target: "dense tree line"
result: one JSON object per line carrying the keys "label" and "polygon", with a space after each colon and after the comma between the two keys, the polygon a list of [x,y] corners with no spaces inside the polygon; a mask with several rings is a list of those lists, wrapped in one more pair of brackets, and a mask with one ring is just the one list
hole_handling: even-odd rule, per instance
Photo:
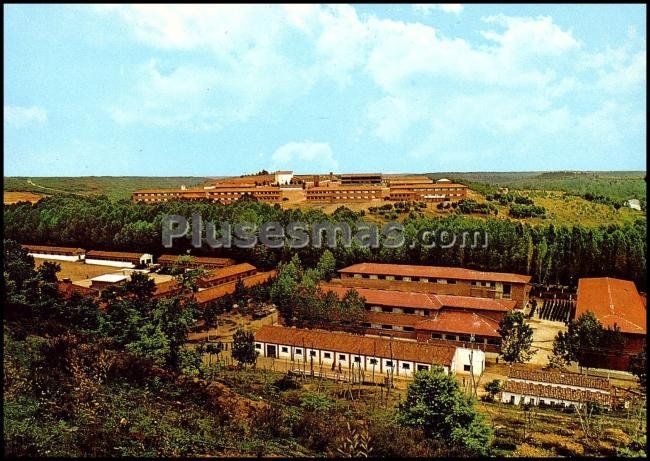
{"label": "dense tree line", "polygon": [[[374,249],[353,245],[349,248],[339,245],[332,249],[337,268],[362,261],[459,266],[483,270],[516,272],[533,275],[533,282],[575,285],[580,276],[610,276],[633,280],[642,289],[646,283],[646,220],[640,218],[631,224],[594,227],[545,225],[535,226],[503,219],[480,219],[455,215],[431,218],[411,215],[403,220],[405,244],[399,248],[381,247]],[[346,222],[352,224],[363,219],[363,214],[341,207],[328,216],[319,210],[282,210],[279,206],[250,201],[242,201],[229,205],[176,201],[150,205],[137,204],[124,200],[114,201],[102,197],[56,196],[44,199],[35,204],[21,203],[4,207],[5,236],[25,243],[76,246],[89,249],[107,249],[129,251],[145,251],[157,254],[172,252],[182,253],[189,249],[198,254],[188,239],[176,239],[173,250],[163,248],[161,241],[161,221],[165,214],[179,214],[189,219],[192,213],[200,213],[204,221],[237,223],[248,222],[259,225],[265,222],[276,221],[284,225],[290,222]],[[208,250],[202,253],[228,256],[253,261],[261,268],[273,267],[297,254],[306,266],[314,266],[325,250],[309,246],[299,249],[270,249],[261,244],[253,248]],[[464,249],[457,244],[449,248],[441,247],[439,238],[436,246],[427,245],[420,236],[423,231],[454,233],[460,241],[463,232],[469,233]],[[474,232],[488,234],[488,246],[483,248],[483,236],[475,248],[471,248]]]}

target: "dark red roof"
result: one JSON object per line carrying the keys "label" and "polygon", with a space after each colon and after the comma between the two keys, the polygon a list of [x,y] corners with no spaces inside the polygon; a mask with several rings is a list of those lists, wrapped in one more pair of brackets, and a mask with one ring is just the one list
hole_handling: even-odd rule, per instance
{"label": "dark red roof", "polygon": [[61,254],[78,255],[86,253],[84,249],[72,247],[49,246],[41,245],[20,245],[29,252],[33,252],[55,254]]}
{"label": "dark red roof", "polygon": [[505,381],[502,391],[521,395],[562,400],[579,403],[593,402],[598,403],[604,406],[610,406],[612,399],[611,395],[599,392],[569,388],[549,385],[528,383],[511,381]]}
{"label": "dark red roof", "polygon": [[465,280],[494,281],[513,283],[529,283],[532,276],[511,273],[485,272],[462,268],[452,267],[408,265],[387,264],[379,263],[359,263],[339,270],[340,273],[350,273],[404,276],[434,278]]}
{"label": "dark red roof", "polygon": [[[220,298],[226,295],[234,293],[236,285],[236,282],[233,281],[194,293],[194,297],[199,304],[203,304]],[[241,279],[245,287],[251,287],[266,282],[278,273],[274,270],[266,272],[263,272]]]}
{"label": "dark red roof", "polygon": [[454,356],[456,347],[450,345],[426,344],[413,341],[397,340],[322,330],[313,330],[265,325],[255,333],[255,340],[260,342],[291,345],[297,347],[302,346],[315,349],[377,357],[431,364],[436,364],[450,366]]}
{"label": "dark red roof", "polygon": [[538,370],[514,367],[509,371],[508,378],[549,384],[564,385],[568,385],[578,387],[606,390],[610,390],[611,386],[610,381],[606,378],[562,371]]}
{"label": "dark red roof", "polygon": [[140,259],[145,253],[121,252],[104,251],[96,250],[91,250],[86,253],[86,258],[93,259],[109,259],[113,257],[120,258],[128,258],[140,261]]}
{"label": "dark red roof", "polygon": [[58,290],[65,299],[68,299],[75,293],[79,294],[83,296],[95,296],[99,294],[98,290],[91,288],[74,284],[70,282],[66,282],[60,281],[57,285]]}
{"label": "dark red roof", "polygon": [[[236,262],[230,258],[208,257],[195,256],[191,256],[191,261],[189,264],[203,265],[218,266],[228,266],[233,264]],[[157,263],[165,265],[166,264],[176,264],[179,256],[188,256],[186,255],[177,255],[165,254],[157,257]]]}
{"label": "dark red roof", "polygon": [[602,278],[581,278],[578,283],[576,313],[576,318],[588,311],[593,312],[604,327],[612,328],[617,327],[624,333],[646,334],[646,307],[633,282],[614,278],[604,277]]}
{"label": "dark red roof", "polygon": [[499,322],[487,317],[478,314],[474,312],[467,312],[442,310],[433,314],[432,317],[417,323],[415,326],[416,330],[422,330],[436,332],[464,334],[469,335],[473,334],[477,336],[488,337],[500,337],[498,330]]}
{"label": "dark red roof", "polygon": [[212,271],[202,276],[200,280],[203,282],[210,282],[218,280],[235,275],[239,275],[244,274],[251,271],[255,271],[256,267],[248,263],[240,263]]}
{"label": "dark red roof", "polygon": [[352,287],[330,284],[321,284],[321,288],[325,291],[333,291],[340,299],[349,291],[354,289],[365,299],[367,304],[374,305],[438,310],[443,307],[464,308],[464,309],[498,311],[503,312],[512,310],[517,302],[513,300],[500,300],[488,298],[448,295],[440,295],[415,292],[369,288]]}

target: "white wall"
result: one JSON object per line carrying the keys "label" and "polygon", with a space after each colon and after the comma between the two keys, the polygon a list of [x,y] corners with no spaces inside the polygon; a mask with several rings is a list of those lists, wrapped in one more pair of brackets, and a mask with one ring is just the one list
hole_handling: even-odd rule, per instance
{"label": "white wall", "polygon": [[[288,361],[293,361],[296,365],[301,364],[305,361],[308,365],[311,363],[310,356],[311,351],[315,352],[313,359],[314,368],[323,365],[323,371],[329,371],[333,363],[338,370],[339,364],[342,369],[356,368],[360,365],[365,373],[372,373],[374,367],[375,374],[383,374],[390,371],[390,367],[387,366],[387,362],[392,360],[390,358],[366,356],[357,354],[307,348],[299,346],[280,345],[269,343],[276,346],[276,357]],[[427,367],[428,370],[433,366],[429,363],[420,363],[409,361],[404,361],[393,358],[394,375],[402,377],[411,377],[418,369],[418,365]],[[255,349],[261,357],[267,357],[267,343],[255,341],[255,345],[260,347]],[[449,373],[450,367],[443,366],[445,373]],[[360,363],[354,362],[355,357],[360,357]],[[373,358],[377,360],[375,366],[370,362]],[[324,353],[330,353],[330,358],[325,358]],[[295,350],[301,350],[304,354],[297,354]],[[404,363],[409,365],[408,369],[403,368]],[[283,347],[287,348],[286,352],[281,351]],[[339,356],[343,356],[346,360],[341,360]],[[454,363],[452,360],[452,371],[454,368]]]}
{"label": "white wall", "polygon": [[133,268],[136,266],[129,262],[114,261],[108,260],[104,260],[90,259],[86,258],[85,260],[86,264],[100,265],[114,267],[129,268]]}
{"label": "white wall", "polygon": [[84,259],[85,255],[66,256],[64,255],[43,254],[37,253],[27,253],[35,258],[42,259],[48,259],[66,261],[70,261],[74,262],[79,261]]}
{"label": "white wall", "polygon": [[503,403],[510,403],[513,396],[515,397],[514,403],[515,405],[526,404],[531,403],[531,399],[533,405],[540,405],[540,400],[544,400],[545,404],[562,404],[568,406],[573,405],[577,407],[581,407],[582,403],[566,400],[535,396],[530,396],[507,392],[502,392],[501,401]]}
{"label": "white wall", "polygon": [[471,372],[463,370],[465,365],[473,365],[473,375],[480,375],[484,371],[485,363],[485,353],[478,349],[471,350],[467,348],[457,347],[454,356],[454,372],[468,374]]}
{"label": "white wall", "polygon": [[517,382],[527,383],[542,384],[548,386],[566,388],[580,390],[588,390],[594,392],[598,392],[604,394],[610,394],[607,390],[600,389],[583,386],[565,385],[567,384],[552,383],[539,381],[525,379],[513,378],[509,378],[510,381]]}

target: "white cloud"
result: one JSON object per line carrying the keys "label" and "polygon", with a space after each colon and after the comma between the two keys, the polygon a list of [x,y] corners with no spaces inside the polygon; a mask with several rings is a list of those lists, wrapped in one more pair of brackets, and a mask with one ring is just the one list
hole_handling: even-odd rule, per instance
{"label": "white cloud", "polygon": [[38,106],[23,107],[19,106],[8,106],[4,105],[4,123],[16,127],[22,127],[31,124],[44,124],[47,120],[47,114],[45,110]]}
{"label": "white cloud", "polygon": [[304,172],[311,171],[333,171],[339,167],[329,143],[306,141],[302,142],[290,142],[281,146],[275,150],[271,157],[273,162],[273,169],[280,169],[287,168]]}
{"label": "white cloud", "polygon": [[[615,106],[604,106],[603,94],[635,95],[645,83],[646,62],[645,44],[588,52],[571,30],[561,27],[549,17],[515,17],[500,15],[483,18],[482,41],[445,35],[431,25],[378,18],[372,15],[360,16],[352,5],[294,5],[254,7],[238,5],[162,6],[117,6],[107,9],[127,24],[134,38],[153,48],[179,51],[164,62],[151,61],[139,69],[133,93],[110,109],[114,119],[121,123],[145,123],[210,130],[270,112],[308,93],[316,84],[334,81],[341,89],[351,84],[372,85],[362,103],[361,140],[368,130],[382,142],[412,144],[403,150],[420,159],[432,155],[467,155],[475,159],[468,133],[485,139],[487,155],[504,158],[498,147],[506,135],[522,149],[536,149],[542,139],[571,136],[570,127],[579,127],[581,134],[600,125],[607,134],[621,127],[621,117],[636,117],[635,106]],[[272,156],[276,168],[305,169],[301,162],[321,162],[313,169],[334,170],[337,164],[328,143],[293,142],[278,148]],[[456,13],[463,11],[460,4],[414,5],[417,10],[428,15],[433,9]],[[606,115],[615,120],[607,125]]]}
{"label": "white cloud", "polygon": [[413,4],[414,9],[419,12],[426,14],[429,14],[432,10],[436,9],[448,13],[459,14],[463,11],[464,7],[462,4],[442,3],[444,4]]}

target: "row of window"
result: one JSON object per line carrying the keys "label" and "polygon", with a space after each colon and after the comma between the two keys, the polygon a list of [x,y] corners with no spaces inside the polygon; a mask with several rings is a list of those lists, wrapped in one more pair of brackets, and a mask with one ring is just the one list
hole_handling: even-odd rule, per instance
{"label": "row of window", "polygon": [[456,284],[458,280],[452,279],[431,279],[427,277],[416,277],[406,276],[392,275],[358,274],[354,274],[353,277],[356,278],[362,278],[382,280],[399,281],[413,281],[429,283],[448,284]]}
{"label": "row of window", "polygon": [[[470,342],[471,338],[469,335],[459,335],[449,334],[435,333],[431,333],[431,338],[433,339],[454,340],[452,341]],[[492,345],[500,346],[500,340],[495,338],[475,338],[475,342],[480,344],[481,343]]]}
{"label": "row of window", "polygon": [[[346,354],[339,354],[337,359],[341,362],[346,362],[347,358]],[[323,352],[323,359],[332,359],[332,354],[329,352]],[[371,358],[367,361],[372,365],[376,365],[379,363],[378,360],[379,359]],[[418,365],[417,368],[418,371],[427,370],[430,368],[426,365]],[[402,369],[409,370],[410,368],[410,363],[402,362]],[[353,363],[361,363],[361,357],[357,356],[353,356]],[[385,361],[385,366],[390,367],[395,366],[392,360]],[[281,353],[289,353],[289,348],[285,346],[281,346]],[[302,355],[302,348],[295,348],[295,355]],[[316,351],[310,349],[309,354],[310,357],[316,357]],[[257,349],[261,349],[261,345],[256,343],[255,348]]]}

